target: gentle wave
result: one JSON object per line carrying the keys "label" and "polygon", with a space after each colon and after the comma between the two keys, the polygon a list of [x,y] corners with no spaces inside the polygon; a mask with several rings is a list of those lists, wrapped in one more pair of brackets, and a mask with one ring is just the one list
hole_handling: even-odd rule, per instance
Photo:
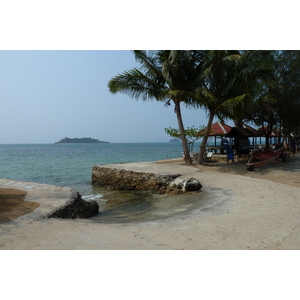
{"label": "gentle wave", "polygon": [[106,200],[101,198],[103,198],[103,195],[101,194],[92,194],[94,195],[90,195],[82,196],[83,201],[84,200],[89,201],[95,200],[93,201],[100,201],[98,200],[106,202]]}

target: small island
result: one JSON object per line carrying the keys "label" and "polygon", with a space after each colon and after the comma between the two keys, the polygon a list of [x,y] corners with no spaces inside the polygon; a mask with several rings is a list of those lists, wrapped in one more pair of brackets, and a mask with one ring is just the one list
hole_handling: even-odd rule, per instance
{"label": "small island", "polygon": [[54,144],[58,144],[73,143],[108,143],[110,142],[102,141],[101,141],[97,139],[93,139],[89,137],[90,138],[70,138],[66,137],[64,138]]}
{"label": "small island", "polygon": [[170,139],[169,142],[173,143],[173,142],[177,143],[175,142],[180,142],[180,140],[176,138],[172,139]]}

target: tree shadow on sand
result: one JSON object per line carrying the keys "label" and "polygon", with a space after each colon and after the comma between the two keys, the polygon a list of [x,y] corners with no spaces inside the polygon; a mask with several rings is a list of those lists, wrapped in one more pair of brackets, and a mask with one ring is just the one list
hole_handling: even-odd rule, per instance
{"label": "tree shadow on sand", "polygon": [[284,162],[280,159],[265,165],[261,166],[253,171],[248,171],[247,168],[246,161],[234,162],[227,163],[226,161],[219,161],[215,160],[208,162],[204,165],[195,167],[201,168],[205,171],[210,171],[229,174],[240,175],[248,177],[267,180],[274,181],[297,186],[300,186],[300,178],[297,179],[300,169],[300,153],[294,157],[289,153],[287,160]]}

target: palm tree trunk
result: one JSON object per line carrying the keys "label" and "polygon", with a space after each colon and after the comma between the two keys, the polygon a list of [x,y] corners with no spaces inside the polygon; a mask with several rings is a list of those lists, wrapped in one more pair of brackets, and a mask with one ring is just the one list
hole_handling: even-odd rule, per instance
{"label": "palm tree trunk", "polygon": [[279,121],[279,134],[277,143],[280,144],[281,142],[282,132],[281,119]]}
{"label": "palm tree trunk", "polygon": [[205,151],[207,142],[211,128],[212,123],[214,118],[214,113],[210,112],[209,114],[209,118],[205,133],[203,137],[202,143],[201,143],[199,156],[197,162],[197,163],[202,164],[204,163],[205,157]]}
{"label": "palm tree trunk", "polygon": [[268,133],[265,138],[266,138],[266,150],[268,151],[270,147],[270,133]]}
{"label": "palm tree trunk", "polygon": [[186,137],[183,123],[182,118],[180,105],[180,101],[174,100],[173,100],[175,104],[175,111],[177,118],[180,134],[181,136],[182,146],[184,154],[184,160],[186,165],[192,165],[192,163],[190,155],[187,141]]}

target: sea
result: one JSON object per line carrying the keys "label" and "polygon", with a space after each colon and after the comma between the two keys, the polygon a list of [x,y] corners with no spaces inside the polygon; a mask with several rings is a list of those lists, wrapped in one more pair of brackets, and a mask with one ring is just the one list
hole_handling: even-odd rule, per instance
{"label": "sea", "polygon": [[181,143],[100,143],[86,144],[24,144],[0,145],[0,178],[43,183],[52,185],[67,186],[74,188],[83,194],[90,193],[91,189],[91,182],[92,166],[99,164],[126,163],[134,162],[153,161],[179,157],[182,156],[182,150]]}
{"label": "sea", "polygon": [[[183,202],[181,197],[167,197],[163,195],[155,195],[112,191],[92,185],[91,180],[93,165],[101,164],[124,163],[154,161],[182,157],[182,147],[180,142],[166,143],[104,143],[82,144],[0,144],[0,178],[30,182],[35,182],[59,186],[67,186],[76,189],[86,201],[95,200],[100,204],[101,217],[95,219],[101,222],[128,222],[144,220],[149,220],[168,217],[191,210],[199,205],[198,198],[192,197]],[[202,204],[209,204],[210,196],[202,194]],[[194,144],[194,151],[201,146]]]}

